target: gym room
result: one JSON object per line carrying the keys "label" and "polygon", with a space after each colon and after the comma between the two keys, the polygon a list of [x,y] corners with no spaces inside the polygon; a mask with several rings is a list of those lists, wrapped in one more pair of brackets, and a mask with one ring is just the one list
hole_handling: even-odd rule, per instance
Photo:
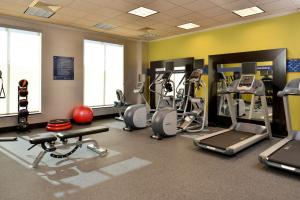
{"label": "gym room", "polygon": [[0,0],[0,200],[85,200],[89,199],[124,200],[184,200],[298,200],[300,196],[300,59],[300,0]]}

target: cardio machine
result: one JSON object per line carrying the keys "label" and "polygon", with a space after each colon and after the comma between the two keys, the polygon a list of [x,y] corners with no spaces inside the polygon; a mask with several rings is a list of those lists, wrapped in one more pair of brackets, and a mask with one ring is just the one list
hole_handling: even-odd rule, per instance
{"label": "cardio machine", "polygon": [[[255,79],[256,69],[249,71],[246,66],[242,66],[242,71],[248,71],[247,74],[243,73],[240,79],[233,81],[231,85],[221,92],[221,94],[225,95],[228,103],[231,117],[232,124],[230,128],[213,133],[203,136],[194,139],[194,144],[199,147],[205,149],[228,155],[232,155],[262,140],[270,137],[271,131],[270,123],[268,115],[267,105],[264,85],[262,81]],[[257,96],[261,99],[264,116],[264,126],[250,123],[237,122],[233,99],[232,94],[252,94]]]}
{"label": "cardio machine", "polygon": [[[207,96],[207,90],[205,82],[201,79],[203,72],[201,69],[195,69],[191,74],[187,80],[185,81],[184,85],[188,85],[188,91],[185,102],[184,111],[182,115],[182,118],[178,121],[177,132],[177,133],[184,132],[199,132],[203,130],[204,129],[207,116],[206,112]],[[192,95],[193,89],[198,90],[200,90],[200,88],[203,88],[203,92],[205,96],[204,98],[198,97],[193,97]],[[185,78],[186,77],[183,77],[178,85],[182,85],[181,84]]]}
{"label": "cardio machine", "polygon": [[136,86],[133,91],[134,94],[140,94],[140,95],[145,103],[146,104],[137,104],[129,106],[126,110],[125,109],[123,120],[124,118],[125,127],[122,129],[126,131],[131,131],[137,129],[145,128],[149,126],[149,122],[150,106],[144,96],[144,82],[138,82]]}
{"label": "cardio machine", "polygon": [[291,171],[296,173],[300,173],[300,130],[292,130],[291,118],[288,99],[291,96],[300,96],[300,80],[299,78],[289,82],[286,86],[283,91],[278,92],[278,96],[283,98],[284,107],[287,127],[288,136],[266,150],[259,155],[260,162],[269,166],[279,168],[285,170]]}
{"label": "cardio machine", "polygon": [[114,118],[119,121],[123,121],[124,119],[122,112],[123,109],[127,107],[131,105],[130,104],[126,102],[124,92],[123,94],[122,90],[118,89],[116,91],[117,99],[119,100],[114,102],[114,107],[117,109],[119,116]]}
{"label": "cardio machine", "polygon": [[[175,83],[170,79],[172,75],[172,70],[166,70],[162,76],[157,76],[155,80],[151,83],[149,87],[150,91],[158,95],[158,101],[156,105],[156,110],[152,117],[151,123],[151,127],[153,131],[151,138],[159,140],[165,137],[175,136],[177,131],[177,113],[175,101]],[[160,88],[160,92],[155,91],[152,87],[154,84],[158,88]],[[173,93],[173,95],[168,95],[169,91]],[[165,104],[162,103],[165,102]]]}

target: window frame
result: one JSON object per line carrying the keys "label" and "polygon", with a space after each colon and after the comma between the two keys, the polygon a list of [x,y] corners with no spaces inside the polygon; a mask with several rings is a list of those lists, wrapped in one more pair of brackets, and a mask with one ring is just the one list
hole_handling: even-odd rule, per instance
{"label": "window frame", "polygon": [[[123,56],[123,69],[122,74],[123,80],[122,87],[122,91],[124,91],[125,73],[124,74],[125,68],[125,45],[121,43],[115,43],[93,39],[92,39],[87,38],[83,39],[83,102],[85,105],[85,83],[86,85],[85,76],[85,41],[89,41],[99,43],[104,45],[104,71],[103,90],[105,95],[106,89],[105,90],[106,84],[106,61],[105,57],[106,51],[105,46],[108,45],[121,46],[123,51],[122,50]],[[106,104],[102,105],[98,105],[88,106],[94,109],[105,108],[111,108],[115,105],[113,104]],[[103,101],[105,102],[105,97],[103,97]]]}
{"label": "window frame", "polygon": [[[9,105],[9,93],[8,88],[9,90],[10,71],[11,62],[9,56],[10,56],[9,53],[11,47],[9,45],[9,41],[10,37],[9,30],[14,30],[18,31],[31,32],[38,34],[40,37],[40,63],[40,74],[39,72],[40,78],[40,92],[39,90],[40,98],[40,107],[39,111],[29,111],[30,115],[42,114],[43,108],[43,93],[42,95],[43,87],[43,80],[42,82],[43,76],[43,50],[43,35],[42,31],[41,31],[34,29],[21,28],[13,26],[5,26],[1,24],[0,23],[0,28],[1,28],[7,31],[7,45],[7,69],[9,76],[5,75],[8,77],[7,80],[8,84],[6,92],[6,96],[7,104],[5,105],[6,107],[6,111],[8,111]],[[17,111],[16,113],[10,113],[0,114],[0,118],[11,117],[18,116],[18,115]]]}

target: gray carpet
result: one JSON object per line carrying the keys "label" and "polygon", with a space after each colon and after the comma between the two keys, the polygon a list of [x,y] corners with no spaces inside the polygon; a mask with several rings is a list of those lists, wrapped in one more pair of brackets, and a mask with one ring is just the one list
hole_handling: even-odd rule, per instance
{"label": "gray carpet", "polygon": [[[130,132],[125,132],[118,128],[111,128],[108,133],[91,136],[102,145],[120,154],[105,158],[93,157],[76,160],[70,164],[63,165],[56,168],[44,166],[36,170],[26,168],[0,151],[1,171],[0,176],[0,199],[6,200],[59,199],[75,200],[102,199],[112,200],[155,199],[172,199],[219,200],[217,199],[245,200],[250,199],[291,200],[300,199],[300,187],[299,176],[289,173],[265,167],[260,164],[257,158],[258,154],[275,142],[275,140],[267,140],[247,149],[233,157],[229,157],[203,150],[198,150],[192,143],[192,138],[179,136],[160,141],[150,140],[151,128]],[[104,120],[93,124],[93,126],[112,122],[115,126],[114,120]],[[47,176],[61,184],[56,185],[44,179]],[[44,130],[34,130],[31,134],[44,132]],[[75,176],[81,179],[75,180]]]}

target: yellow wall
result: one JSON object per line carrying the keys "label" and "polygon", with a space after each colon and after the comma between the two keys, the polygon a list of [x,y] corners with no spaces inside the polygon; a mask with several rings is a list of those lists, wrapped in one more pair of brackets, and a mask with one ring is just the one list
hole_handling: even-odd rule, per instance
{"label": "yellow wall", "polygon": [[[202,32],[177,37],[158,41],[153,41],[149,43],[149,61],[179,58],[187,57],[204,58],[207,65],[208,62],[208,55],[238,52],[270,49],[279,48],[288,48],[288,58],[300,58],[300,12],[294,14],[243,24]],[[293,128],[300,130],[300,123],[296,123],[300,118],[300,112],[296,113],[292,113],[293,123]],[[291,103],[291,110],[300,111],[300,104],[293,100]],[[288,73],[288,80],[295,78],[300,77],[300,73]]]}

